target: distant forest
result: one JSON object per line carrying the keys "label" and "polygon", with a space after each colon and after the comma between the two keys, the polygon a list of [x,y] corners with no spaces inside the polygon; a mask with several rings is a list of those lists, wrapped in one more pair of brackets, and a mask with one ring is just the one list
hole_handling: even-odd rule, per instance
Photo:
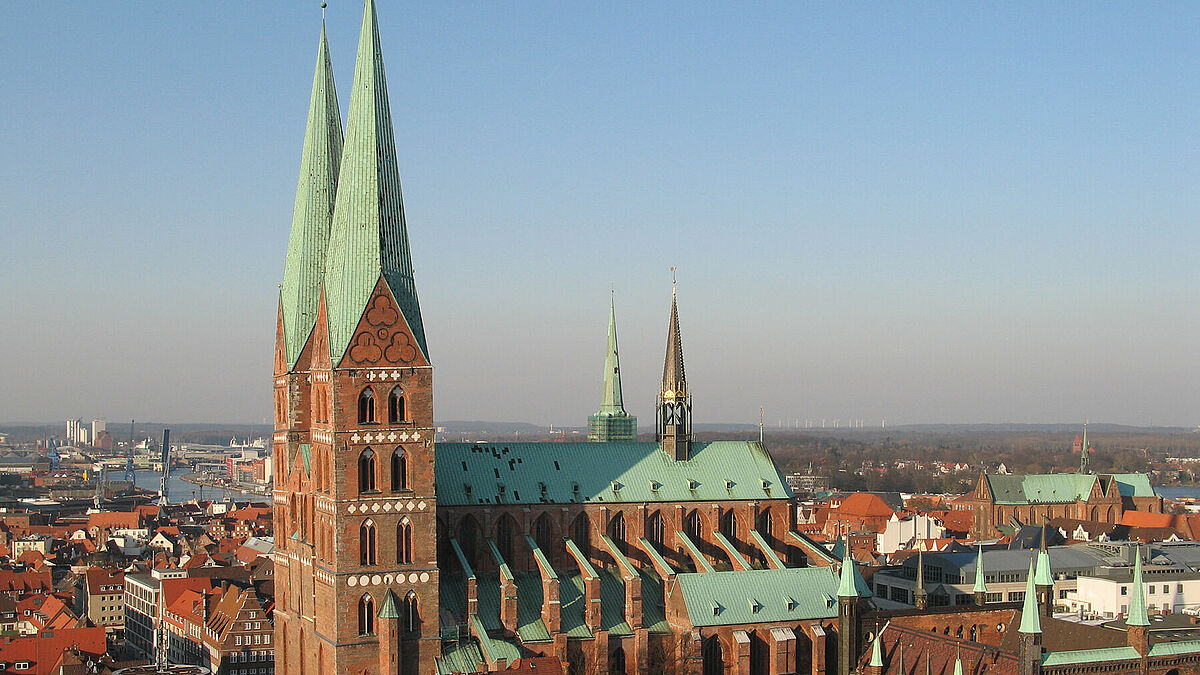
{"label": "distant forest", "polygon": [[[811,465],[814,473],[831,476],[834,487],[844,490],[883,490],[960,493],[969,489],[981,467],[993,470],[1003,463],[1012,473],[1074,472],[1079,467],[1079,455],[1071,451],[1075,433],[1023,431],[874,431],[834,434],[767,432],[764,441],[778,465],[786,473],[807,471]],[[1088,432],[1093,449],[1089,462],[1094,472],[1146,472],[1169,457],[1200,457],[1200,433],[1185,431],[1136,431],[1128,432]],[[939,474],[928,464],[934,461],[968,463],[973,469],[962,473]],[[879,471],[899,460],[916,460],[923,465]],[[1194,481],[1196,476],[1184,476],[1186,482]]]}

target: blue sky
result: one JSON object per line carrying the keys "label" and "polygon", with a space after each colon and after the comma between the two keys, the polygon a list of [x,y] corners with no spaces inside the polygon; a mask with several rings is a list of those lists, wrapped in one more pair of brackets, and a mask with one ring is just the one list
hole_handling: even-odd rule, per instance
{"label": "blue sky", "polygon": [[[864,418],[870,422],[1105,422],[1197,424],[1200,261],[1200,8],[1193,4],[1032,4],[600,3],[397,3],[381,0],[378,10],[418,285],[436,374],[436,417],[580,425],[599,402],[609,288],[615,288],[627,403],[648,422],[665,339],[671,266],[679,266],[681,321],[698,422],[751,421],[763,405],[768,419]],[[127,3],[61,6],[27,3],[9,6],[0,133],[0,349],[17,356],[0,365],[0,420],[51,420],[73,415],[184,421],[258,422],[270,415],[269,383],[275,312],[320,22],[319,3]],[[362,4],[333,1],[326,21],[341,106],[347,108]]]}

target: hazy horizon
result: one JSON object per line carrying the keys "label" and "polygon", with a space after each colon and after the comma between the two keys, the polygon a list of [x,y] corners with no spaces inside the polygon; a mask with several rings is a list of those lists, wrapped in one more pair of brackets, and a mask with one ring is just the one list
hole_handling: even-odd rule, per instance
{"label": "hazy horizon", "polygon": [[[671,266],[678,266],[680,322],[697,423],[756,424],[761,405],[769,428],[780,419],[863,419],[867,425],[1095,423],[1195,427],[1199,388],[1200,172],[1200,6],[890,6],[611,4],[600,6],[382,5],[378,10],[418,292],[435,375],[435,418],[582,426],[600,402],[610,287],[615,294],[626,407],[644,423],[651,421],[668,320]],[[276,310],[320,24],[318,5],[129,3],[61,8],[34,3],[9,6],[11,36],[0,47],[10,78],[0,136],[9,158],[0,172],[0,343],[0,418],[57,421],[79,416],[245,424],[269,422]],[[362,4],[331,1],[327,25],[340,106],[347,109]]]}

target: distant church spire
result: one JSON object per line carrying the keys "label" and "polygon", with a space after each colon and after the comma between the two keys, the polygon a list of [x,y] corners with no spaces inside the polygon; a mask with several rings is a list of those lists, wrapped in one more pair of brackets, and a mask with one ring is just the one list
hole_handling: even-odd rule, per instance
{"label": "distant church spire", "polygon": [[678,318],[676,285],[674,275],[676,268],[673,268],[672,302],[662,383],[659,394],[656,426],[657,430],[657,440],[662,443],[663,451],[677,460],[685,460],[689,458],[692,435],[691,398],[686,382],[681,335]]}
{"label": "distant church spire", "polygon": [[623,402],[615,316],[615,302],[610,299],[610,318],[608,332],[608,341],[603,378],[602,402],[598,412],[589,417],[588,440],[594,442],[621,441],[635,441],[637,433],[637,418],[628,414],[623,407]]}
{"label": "distant church spire", "polygon": [[1088,474],[1092,473],[1090,467],[1090,445],[1087,439],[1087,427],[1088,423],[1085,421],[1082,438],[1080,457],[1080,463],[1079,474]]}
{"label": "distant church spire", "polygon": [[313,82],[283,279],[280,293],[285,357],[289,369],[295,366],[316,322],[320,290],[325,270],[325,255],[330,232],[343,145],[343,133],[324,23],[322,25]]}

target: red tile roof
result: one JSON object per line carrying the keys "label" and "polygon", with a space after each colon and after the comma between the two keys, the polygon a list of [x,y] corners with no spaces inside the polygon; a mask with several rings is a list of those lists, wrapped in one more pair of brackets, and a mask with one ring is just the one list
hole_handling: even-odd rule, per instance
{"label": "red tile roof", "polygon": [[74,649],[92,656],[99,657],[106,652],[106,636],[104,627],[88,627],[84,628],[66,628],[43,632],[33,636],[0,639],[0,661],[11,663],[18,661],[29,661],[33,669],[22,672],[34,675],[51,675],[63,658],[64,652]]}
{"label": "red tile roof", "polygon": [[838,514],[842,516],[861,517],[890,517],[895,513],[879,496],[867,493],[854,493],[845,499],[837,509]]}

